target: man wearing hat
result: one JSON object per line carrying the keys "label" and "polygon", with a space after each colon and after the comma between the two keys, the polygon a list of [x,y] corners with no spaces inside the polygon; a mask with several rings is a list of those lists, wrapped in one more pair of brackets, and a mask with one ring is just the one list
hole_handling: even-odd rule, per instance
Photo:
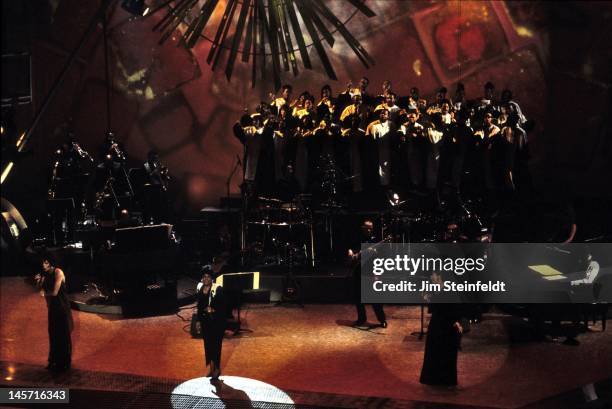
{"label": "man wearing hat", "polygon": [[226,323],[226,299],[224,294],[223,287],[214,283],[216,275],[210,265],[207,265],[202,268],[202,278],[197,287],[196,300],[197,298],[197,315],[201,326],[204,343],[205,357],[205,365],[209,366],[209,371],[208,376],[215,380],[219,378],[220,374],[220,364],[222,344]]}

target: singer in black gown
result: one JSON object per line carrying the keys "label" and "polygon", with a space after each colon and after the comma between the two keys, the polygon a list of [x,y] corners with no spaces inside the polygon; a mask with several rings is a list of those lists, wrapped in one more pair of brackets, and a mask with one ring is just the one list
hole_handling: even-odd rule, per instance
{"label": "singer in black gown", "polygon": [[217,380],[220,375],[220,363],[223,337],[226,325],[227,309],[226,304],[226,298],[222,286],[213,284],[213,272],[209,269],[204,269],[201,282],[198,284],[197,299],[197,314],[201,327],[204,341],[205,359],[205,364],[210,370],[207,376]]}
{"label": "singer in black gown", "polygon": [[[428,327],[423,365],[419,383],[430,385],[453,387],[457,386],[457,360],[463,329],[460,323],[462,317],[461,306],[457,304],[439,303],[443,296],[439,294],[432,294],[430,307],[431,317]],[[433,274],[431,282],[442,282],[439,274]]]}
{"label": "singer in black gown", "polygon": [[47,369],[58,371],[64,371],[70,369],[72,348],[71,339],[71,332],[73,328],[73,321],[71,313],[70,304],[67,294],[65,277],[63,271],[59,268],[55,267],[49,259],[51,257],[43,257],[42,263],[43,273],[36,275],[35,279],[40,289],[44,292],[44,296],[47,304],[48,314],[49,352]]}

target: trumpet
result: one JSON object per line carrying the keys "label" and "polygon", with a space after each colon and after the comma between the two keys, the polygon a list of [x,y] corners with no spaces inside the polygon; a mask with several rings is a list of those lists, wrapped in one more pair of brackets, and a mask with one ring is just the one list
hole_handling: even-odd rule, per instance
{"label": "trumpet", "polygon": [[87,159],[91,161],[92,162],[94,162],[94,160],[88,152],[81,148],[79,144],[76,142],[72,142],[72,144],[73,148],[82,159]]}
{"label": "trumpet", "polygon": [[110,147],[109,149],[109,153],[120,161],[125,161],[126,157],[124,153],[120,150],[117,143],[113,142]]}

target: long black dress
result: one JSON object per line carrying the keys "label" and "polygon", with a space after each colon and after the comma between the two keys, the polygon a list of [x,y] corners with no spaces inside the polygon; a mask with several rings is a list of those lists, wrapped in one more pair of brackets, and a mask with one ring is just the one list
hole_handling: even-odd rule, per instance
{"label": "long black dress", "polygon": [[420,383],[431,385],[436,385],[453,386],[457,384],[457,357],[460,344],[460,336],[453,324],[461,319],[461,315],[458,309],[459,306],[454,304],[430,304],[431,318],[428,328],[423,366],[420,378]]}
{"label": "long black dress", "polygon": [[[222,342],[225,330],[227,313],[226,312],[226,298],[224,294],[223,287],[217,286],[206,295],[202,288],[197,294],[197,313],[201,326],[204,341],[205,359],[205,364],[209,365],[212,360],[216,368],[220,368],[220,363],[222,346]],[[214,311],[210,313],[205,312],[210,305]]]}
{"label": "long black dress", "polygon": [[[73,322],[70,305],[66,289],[65,282],[62,282],[59,290],[56,296],[45,295],[48,311],[49,356],[48,359],[50,366],[56,369],[66,369],[70,367],[71,363],[72,344],[71,343],[71,332],[73,328]],[[57,269],[54,269],[52,273],[46,274],[43,284],[43,288],[46,293],[52,293],[56,279]]]}

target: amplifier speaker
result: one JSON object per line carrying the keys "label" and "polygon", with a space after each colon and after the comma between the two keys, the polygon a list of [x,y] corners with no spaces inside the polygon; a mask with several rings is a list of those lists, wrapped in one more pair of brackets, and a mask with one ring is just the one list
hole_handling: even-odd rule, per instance
{"label": "amplifier speaker", "polygon": [[170,314],[178,312],[178,304],[176,292],[176,286],[171,285],[165,286],[153,286],[137,289],[131,289],[123,291],[120,297],[123,317],[130,318]]}

